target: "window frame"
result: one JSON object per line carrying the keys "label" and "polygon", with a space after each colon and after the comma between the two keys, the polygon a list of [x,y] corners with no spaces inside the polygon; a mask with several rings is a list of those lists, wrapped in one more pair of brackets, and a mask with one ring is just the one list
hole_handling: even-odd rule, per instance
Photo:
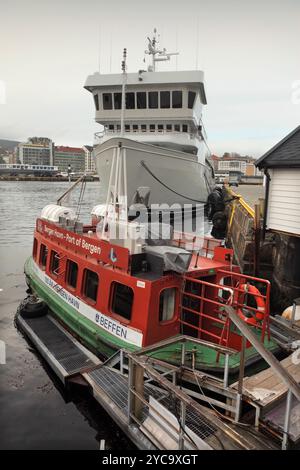
{"label": "window frame", "polygon": [[[161,90],[160,93],[160,108],[163,109],[170,109],[171,107],[171,92],[167,90]],[[163,99],[162,95],[168,95],[168,100],[167,98],[168,105],[164,106],[162,106],[162,102],[164,101],[164,97]]]}
{"label": "window frame", "polygon": [[34,237],[32,252],[32,256],[35,261],[36,261],[37,257],[38,249],[38,242],[37,238]]}
{"label": "window frame", "polygon": [[[189,90],[188,93],[188,109],[193,109],[194,107],[196,96],[196,92],[195,92],[191,90]],[[193,98],[192,103],[191,102],[190,99],[191,101],[191,95],[193,95]],[[193,105],[189,105],[191,104],[192,104]]]}
{"label": "window frame", "polygon": [[[110,312],[119,319],[124,322],[128,324],[131,323],[132,319],[134,303],[134,289],[130,286],[121,282],[115,281],[114,280],[111,284],[110,291]],[[116,311],[114,309],[115,294],[117,286],[125,287],[131,290],[132,293],[131,304],[130,314],[130,318],[129,318],[123,314]]]}
{"label": "window frame", "polygon": [[[147,109],[148,102],[147,97],[147,93],[145,90],[144,92],[140,91],[141,92],[136,92],[136,109]],[[145,101],[145,103],[142,103],[146,106],[139,106],[140,103],[139,98],[140,100],[139,95],[144,95]]]}
{"label": "window frame", "polygon": [[[39,264],[42,270],[46,270],[47,266],[48,257],[49,251],[48,246],[43,243],[40,244],[39,260]],[[42,256],[44,257],[45,255],[46,259],[45,260],[45,264],[42,263]],[[46,254],[47,255],[42,254],[42,250],[43,252],[45,248]]]}
{"label": "window frame", "polygon": [[[182,109],[183,105],[183,94],[182,90],[172,90],[172,109]],[[181,98],[181,103],[180,107],[179,105],[174,105],[174,96],[176,93],[180,94]]]}
{"label": "window frame", "polygon": [[[66,266],[65,282],[68,287],[69,288],[75,291],[77,289],[78,283],[78,278],[79,268],[78,263],[71,259],[67,259]],[[71,283],[70,285],[69,279],[70,265],[71,263],[75,265],[76,265],[77,269],[76,275],[76,279],[75,288]]]}
{"label": "window frame", "polygon": [[[108,93],[102,93],[102,105],[104,110],[113,110],[113,104],[112,93],[110,92],[106,92]],[[105,96],[106,96],[110,97],[110,107],[108,106],[109,104],[105,104]]]}
{"label": "window frame", "polygon": [[[151,109],[159,109],[159,92],[157,91],[148,91],[148,108]],[[150,95],[153,96],[157,95],[156,96],[157,102],[157,106],[150,106],[151,102],[151,98]]]}
{"label": "window frame", "polygon": [[[82,283],[82,290],[81,288],[82,295],[87,302],[94,305],[97,303],[99,288],[100,281],[99,276],[99,274],[95,271],[92,270],[88,268],[85,268],[83,272]],[[98,282],[96,292],[95,299],[91,297],[90,297],[86,294],[87,272],[95,274],[97,277]]]}
{"label": "window frame", "polygon": [[56,255],[59,256],[59,253],[56,251],[52,249],[51,250],[50,255],[50,259],[49,270],[52,275],[56,277],[58,276],[58,273],[55,273],[53,268],[53,264],[55,264],[55,261],[53,260],[57,259],[57,267],[55,268],[58,272],[60,266],[59,257],[54,256]]}
{"label": "window frame", "polygon": [[[178,286],[170,286],[162,288],[159,293],[158,302],[158,322],[160,325],[164,325],[172,323],[177,320],[178,312]],[[174,291],[174,303],[173,314],[171,318],[166,320],[160,320],[160,308],[161,296],[163,292],[171,289]]]}
{"label": "window frame", "polygon": [[96,110],[97,111],[99,111],[99,97],[98,93],[94,93],[96,94],[93,94],[94,102]]}

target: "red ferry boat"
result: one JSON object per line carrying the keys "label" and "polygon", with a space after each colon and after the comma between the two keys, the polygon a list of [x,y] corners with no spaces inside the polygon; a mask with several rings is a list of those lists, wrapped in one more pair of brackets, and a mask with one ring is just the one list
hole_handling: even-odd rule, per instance
{"label": "red ferry boat", "polygon": [[[28,285],[34,294],[44,301],[55,317],[76,337],[92,351],[103,357],[109,357],[118,349],[135,350],[181,334],[199,338],[203,340],[235,349],[237,353],[230,356],[229,371],[234,372],[239,368],[242,337],[224,311],[224,305],[231,305],[238,316],[248,324],[269,350],[274,350],[278,347],[270,338],[269,324],[270,306],[270,285],[268,281],[242,274],[237,266],[233,265],[233,251],[221,246],[219,240],[176,232],[167,242],[160,240],[159,246],[154,246],[135,235],[142,228],[134,221],[122,222],[126,231],[126,240],[110,239],[106,232],[98,230],[99,218],[93,216],[90,224],[84,225],[78,222],[78,217],[68,208],[58,205],[50,205],[45,208],[36,222],[32,255],[26,260],[25,271]],[[196,368],[223,370],[225,358],[203,344],[193,345],[190,352]],[[180,351],[173,344],[156,352],[156,357],[176,364],[180,362]],[[258,359],[255,349],[247,342],[245,356],[247,365]]]}

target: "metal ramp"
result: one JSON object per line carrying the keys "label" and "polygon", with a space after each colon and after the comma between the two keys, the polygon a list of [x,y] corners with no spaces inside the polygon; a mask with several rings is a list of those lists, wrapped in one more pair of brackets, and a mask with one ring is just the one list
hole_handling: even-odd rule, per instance
{"label": "metal ramp", "polygon": [[72,336],[49,314],[44,316],[33,318],[24,318],[19,314],[16,321],[18,325],[26,334],[43,357],[49,364],[63,383],[72,376],[77,375],[83,372],[101,364],[100,360],[82,345]]}

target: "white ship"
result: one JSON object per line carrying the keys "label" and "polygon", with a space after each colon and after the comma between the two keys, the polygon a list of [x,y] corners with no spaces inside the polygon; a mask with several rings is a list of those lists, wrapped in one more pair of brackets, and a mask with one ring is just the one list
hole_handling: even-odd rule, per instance
{"label": "white ship", "polygon": [[87,78],[85,88],[93,94],[96,112],[95,121],[103,126],[103,130],[95,135],[94,157],[104,194],[106,195],[113,182],[110,180],[117,171],[116,167],[111,171],[117,160],[116,154],[122,151],[128,206],[139,201],[140,188],[150,188],[146,205],[159,204],[194,204],[205,203],[214,185],[214,175],[202,120],[203,105],[207,104],[204,85],[204,75],[202,71],[156,71],[156,63],[170,58],[171,54],[159,47],[155,29],[154,36],[149,41],[147,53],[152,59],[147,71],[141,69],[136,73],[126,73],[126,49],[122,66],[123,74],[101,74],[97,72]]}

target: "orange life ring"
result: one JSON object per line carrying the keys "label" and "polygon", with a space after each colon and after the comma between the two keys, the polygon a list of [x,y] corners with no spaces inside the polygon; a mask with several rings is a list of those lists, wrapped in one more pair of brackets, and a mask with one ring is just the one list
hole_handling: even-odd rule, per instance
{"label": "orange life ring", "polygon": [[[249,310],[250,317],[245,314],[242,307],[239,307],[237,311],[238,316],[246,323],[255,326],[259,322],[263,320],[265,313],[266,309],[266,305],[264,300],[260,292],[254,285],[248,284],[242,284],[239,286],[238,299],[239,304],[243,303],[245,295],[248,294],[252,295],[256,299],[257,311]],[[244,292],[239,292],[242,290]],[[242,295],[242,300],[240,299]],[[247,306],[244,307],[247,308]]]}

